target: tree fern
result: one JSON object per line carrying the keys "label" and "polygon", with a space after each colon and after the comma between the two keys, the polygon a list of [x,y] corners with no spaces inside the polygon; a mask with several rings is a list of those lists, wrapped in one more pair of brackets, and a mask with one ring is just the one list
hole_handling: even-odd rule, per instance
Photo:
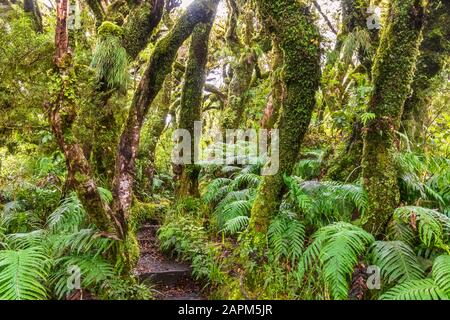
{"label": "tree fern", "polygon": [[388,283],[394,282],[394,281],[399,283],[411,280],[416,280],[424,278],[424,272],[419,264],[419,263],[413,250],[408,245],[401,241],[377,241],[373,246],[372,251],[371,249],[372,262],[380,268],[382,276],[387,279]]}
{"label": "tree fern", "polygon": [[47,280],[48,274],[48,270],[47,266],[48,258],[39,247],[33,247],[28,249],[16,250],[4,250],[0,251],[0,300],[38,300],[47,298],[47,292],[44,284]]}

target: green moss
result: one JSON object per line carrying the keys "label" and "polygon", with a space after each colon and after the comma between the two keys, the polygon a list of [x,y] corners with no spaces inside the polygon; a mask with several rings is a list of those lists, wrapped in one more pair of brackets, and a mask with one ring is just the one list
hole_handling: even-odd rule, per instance
{"label": "green moss", "polygon": [[368,195],[369,207],[360,219],[365,229],[376,235],[383,233],[385,227],[399,202],[399,189],[397,183],[397,176],[394,161],[394,155],[396,136],[396,132],[399,128],[404,104],[406,99],[410,93],[410,86],[413,80],[424,19],[424,6],[422,0],[394,0],[391,5],[388,24],[385,26],[373,68],[373,78],[374,90],[368,111],[375,114],[376,118],[368,123],[365,129],[362,168],[364,186]]}
{"label": "green moss", "polygon": [[284,188],[283,175],[290,174],[298,156],[302,140],[308,128],[315,103],[315,93],[319,86],[320,74],[320,34],[307,5],[293,0],[276,1],[260,0],[258,4],[260,13],[267,29],[274,33],[275,39],[283,52],[284,59],[282,77],[286,92],[278,126],[280,131],[279,162],[279,171],[277,175],[264,177],[251,213],[250,228],[257,240],[265,236],[271,219],[276,213],[282,197]]}
{"label": "green moss", "polygon": [[98,34],[102,36],[111,35],[118,37],[121,37],[123,34],[123,28],[114,23],[109,21],[104,21],[100,26],[98,29]]}
{"label": "green moss", "polygon": [[[182,90],[180,114],[179,117],[179,128],[188,130],[192,138],[191,152],[192,158],[198,146],[194,144],[194,125],[195,121],[201,121],[201,110],[203,102],[203,89],[205,82],[206,66],[208,58],[208,50],[209,38],[212,26],[215,16],[215,12],[212,12],[207,23],[200,23],[195,27],[192,35],[188,61],[186,66],[184,86]],[[182,170],[177,193],[180,197],[189,196],[199,197],[198,182],[198,176],[200,172],[200,167],[194,164],[182,166]]]}
{"label": "green moss", "polygon": [[150,37],[162,18],[164,1],[159,0],[157,1],[153,1],[147,2],[132,10],[123,26],[124,30],[123,45],[129,55],[134,60],[138,55],[147,45]]}

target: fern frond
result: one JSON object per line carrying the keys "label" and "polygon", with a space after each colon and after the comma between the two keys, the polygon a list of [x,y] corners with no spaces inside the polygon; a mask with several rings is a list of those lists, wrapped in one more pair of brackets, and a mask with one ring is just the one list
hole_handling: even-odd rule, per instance
{"label": "fern frond", "polygon": [[44,285],[48,276],[48,257],[43,254],[43,250],[37,247],[27,248],[29,249],[15,250],[4,250],[0,251],[0,300],[40,300],[47,298],[47,292]]}
{"label": "fern frond", "polygon": [[96,76],[98,81],[103,81],[107,84],[109,88],[113,88],[122,89],[126,87],[129,77],[127,73],[128,61],[128,56],[120,41],[120,38],[114,35],[108,35],[100,37],[93,52],[93,56],[91,66],[96,70]]}
{"label": "fern frond", "polygon": [[408,206],[397,208],[394,213],[394,219],[407,223],[412,224],[414,228],[418,230],[419,237],[422,243],[429,247],[435,246],[448,251],[449,247],[447,243],[449,240],[450,222],[450,218],[435,210],[421,207]]}
{"label": "fern frond", "polygon": [[79,269],[80,273],[80,283],[83,288],[89,288],[93,286],[101,285],[105,280],[113,278],[115,275],[114,267],[100,256],[96,255],[84,254],[86,255],[67,255],[55,261],[58,267],[58,271],[52,278],[52,283],[54,283],[55,288],[55,292],[60,299],[66,294],[70,293],[71,289],[67,284],[73,275],[70,271],[72,267]]}
{"label": "fern frond", "polygon": [[228,234],[233,235],[246,229],[249,223],[250,219],[248,216],[237,216],[237,217],[227,220],[224,224],[224,228],[220,231],[222,231]]}
{"label": "fern frond", "polygon": [[306,250],[302,257],[299,268],[303,272],[313,267],[314,262],[318,262],[320,266],[326,283],[329,287],[333,298],[338,299],[344,299],[348,298],[349,282],[354,267],[357,263],[359,258],[375,240],[373,236],[362,229],[349,223],[342,222],[338,222],[319,229],[313,237],[314,241]]}
{"label": "fern frond", "polygon": [[382,276],[387,279],[388,282],[396,282],[401,283],[406,281],[422,279],[424,276],[424,272],[421,267],[413,250],[408,245],[401,241],[376,241],[371,251],[371,254],[374,264],[380,267]]}
{"label": "fern frond", "polygon": [[68,197],[60,202],[61,203],[57,209],[47,217],[47,224],[48,228],[54,232],[59,231],[74,231],[78,229],[85,220],[85,212],[83,206],[78,198],[74,192]]}
{"label": "fern frond", "polygon": [[433,266],[432,272],[435,282],[444,293],[450,298],[450,255],[441,255],[435,259]]}
{"label": "fern frond", "polygon": [[448,297],[439,287],[432,279],[423,279],[419,280],[414,280],[405,282],[398,285],[391,289],[385,293],[379,298],[382,300],[447,300]]}

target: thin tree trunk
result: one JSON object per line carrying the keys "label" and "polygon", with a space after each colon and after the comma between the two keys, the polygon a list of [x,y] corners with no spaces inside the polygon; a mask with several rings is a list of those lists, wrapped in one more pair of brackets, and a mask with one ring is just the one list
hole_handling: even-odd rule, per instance
{"label": "thin tree trunk", "polygon": [[433,96],[432,87],[435,79],[442,71],[450,51],[450,1],[436,1],[430,5],[430,13],[427,17],[424,29],[424,39],[420,48],[420,54],[417,64],[417,68],[412,86],[412,93],[405,103],[402,119],[402,128],[409,138],[415,147],[420,146],[423,139],[424,125],[426,121],[428,113],[428,108]]}
{"label": "thin tree trunk", "polygon": [[229,47],[235,56],[236,61],[232,67],[233,72],[228,91],[228,97],[226,101],[225,107],[222,113],[220,122],[222,129],[237,129],[243,121],[246,100],[246,95],[250,87],[253,73],[257,60],[256,54],[251,48],[251,43],[253,31],[253,15],[251,3],[248,3],[243,14],[245,23],[244,40],[243,44],[239,41],[239,37],[236,33],[237,24],[240,14],[235,0],[229,0],[230,6],[234,10],[230,14],[227,33],[227,42]]}
{"label": "thin tree trunk", "polygon": [[34,0],[24,0],[24,5],[23,3],[24,10],[25,12],[30,14],[34,22],[36,32],[43,32],[43,29],[42,18],[38,3]]}

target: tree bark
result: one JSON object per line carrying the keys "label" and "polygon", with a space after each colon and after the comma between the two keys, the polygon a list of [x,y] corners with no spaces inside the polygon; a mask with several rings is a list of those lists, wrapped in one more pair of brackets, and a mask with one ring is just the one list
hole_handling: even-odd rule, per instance
{"label": "tree bark", "polygon": [[151,0],[132,10],[123,26],[124,32],[122,44],[133,61],[138,55],[148,44],[149,39],[161,20],[164,9],[164,0]]}
{"label": "tree bark", "polygon": [[387,24],[383,30],[373,69],[373,81],[374,89],[368,110],[376,115],[376,119],[369,121],[365,129],[362,168],[364,187],[368,195],[368,210],[361,216],[361,221],[365,229],[376,235],[380,235],[391,217],[399,201],[399,191],[394,160],[395,144],[395,134],[399,128],[404,104],[409,94],[419,50],[424,19],[424,3],[420,0],[393,0],[389,9]]}
{"label": "tree bark", "polygon": [[[67,165],[68,175],[68,184],[74,187],[91,221],[101,230],[110,231],[111,221],[115,220],[107,204],[103,202],[99,193],[88,162],[84,155],[82,147],[76,140],[71,131],[72,125],[76,117],[76,108],[75,101],[66,94],[73,82],[72,55],[69,46],[69,37],[67,28],[68,0],[59,0],[57,3],[57,20],[55,36],[55,53],[54,57],[55,69],[58,74],[59,78],[58,82],[60,87],[56,97],[48,104],[49,120],[58,145],[65,156]],[[121,234],[119,228],[117,233]],[[117,223],[115,227],[120,227]]]}
{"label": "tree bark", "polygon": [[253,14],[251,4],[247,4],[243,16],[245,24],[245,28],[243,36],[244,40],[242,45],[236,32],[237,23],[240,16],[237,4],[235,0],[229,0],[230,6],[233,10],[230,14],[227,33],[227,44],[234,55],[236,60],[232,66],[232,76],[228,90],[228,97],[226,101],[225,107],[222,113],[220,122],[223,130],[230,129],[237,129],[243,121],[246,100],[246,95],[250,87],[253,73],[257,60],[256,54],[251,47],[251,43],[253,31]]}
{"label": "tree bark", "polygon": [[24,4],[23,4],[25,12],[30,14],[34,22],[35,28],[36,31],[41,33],[43,30],[42,18],[40,10],[38,4],[35,0],[24,0]]}

